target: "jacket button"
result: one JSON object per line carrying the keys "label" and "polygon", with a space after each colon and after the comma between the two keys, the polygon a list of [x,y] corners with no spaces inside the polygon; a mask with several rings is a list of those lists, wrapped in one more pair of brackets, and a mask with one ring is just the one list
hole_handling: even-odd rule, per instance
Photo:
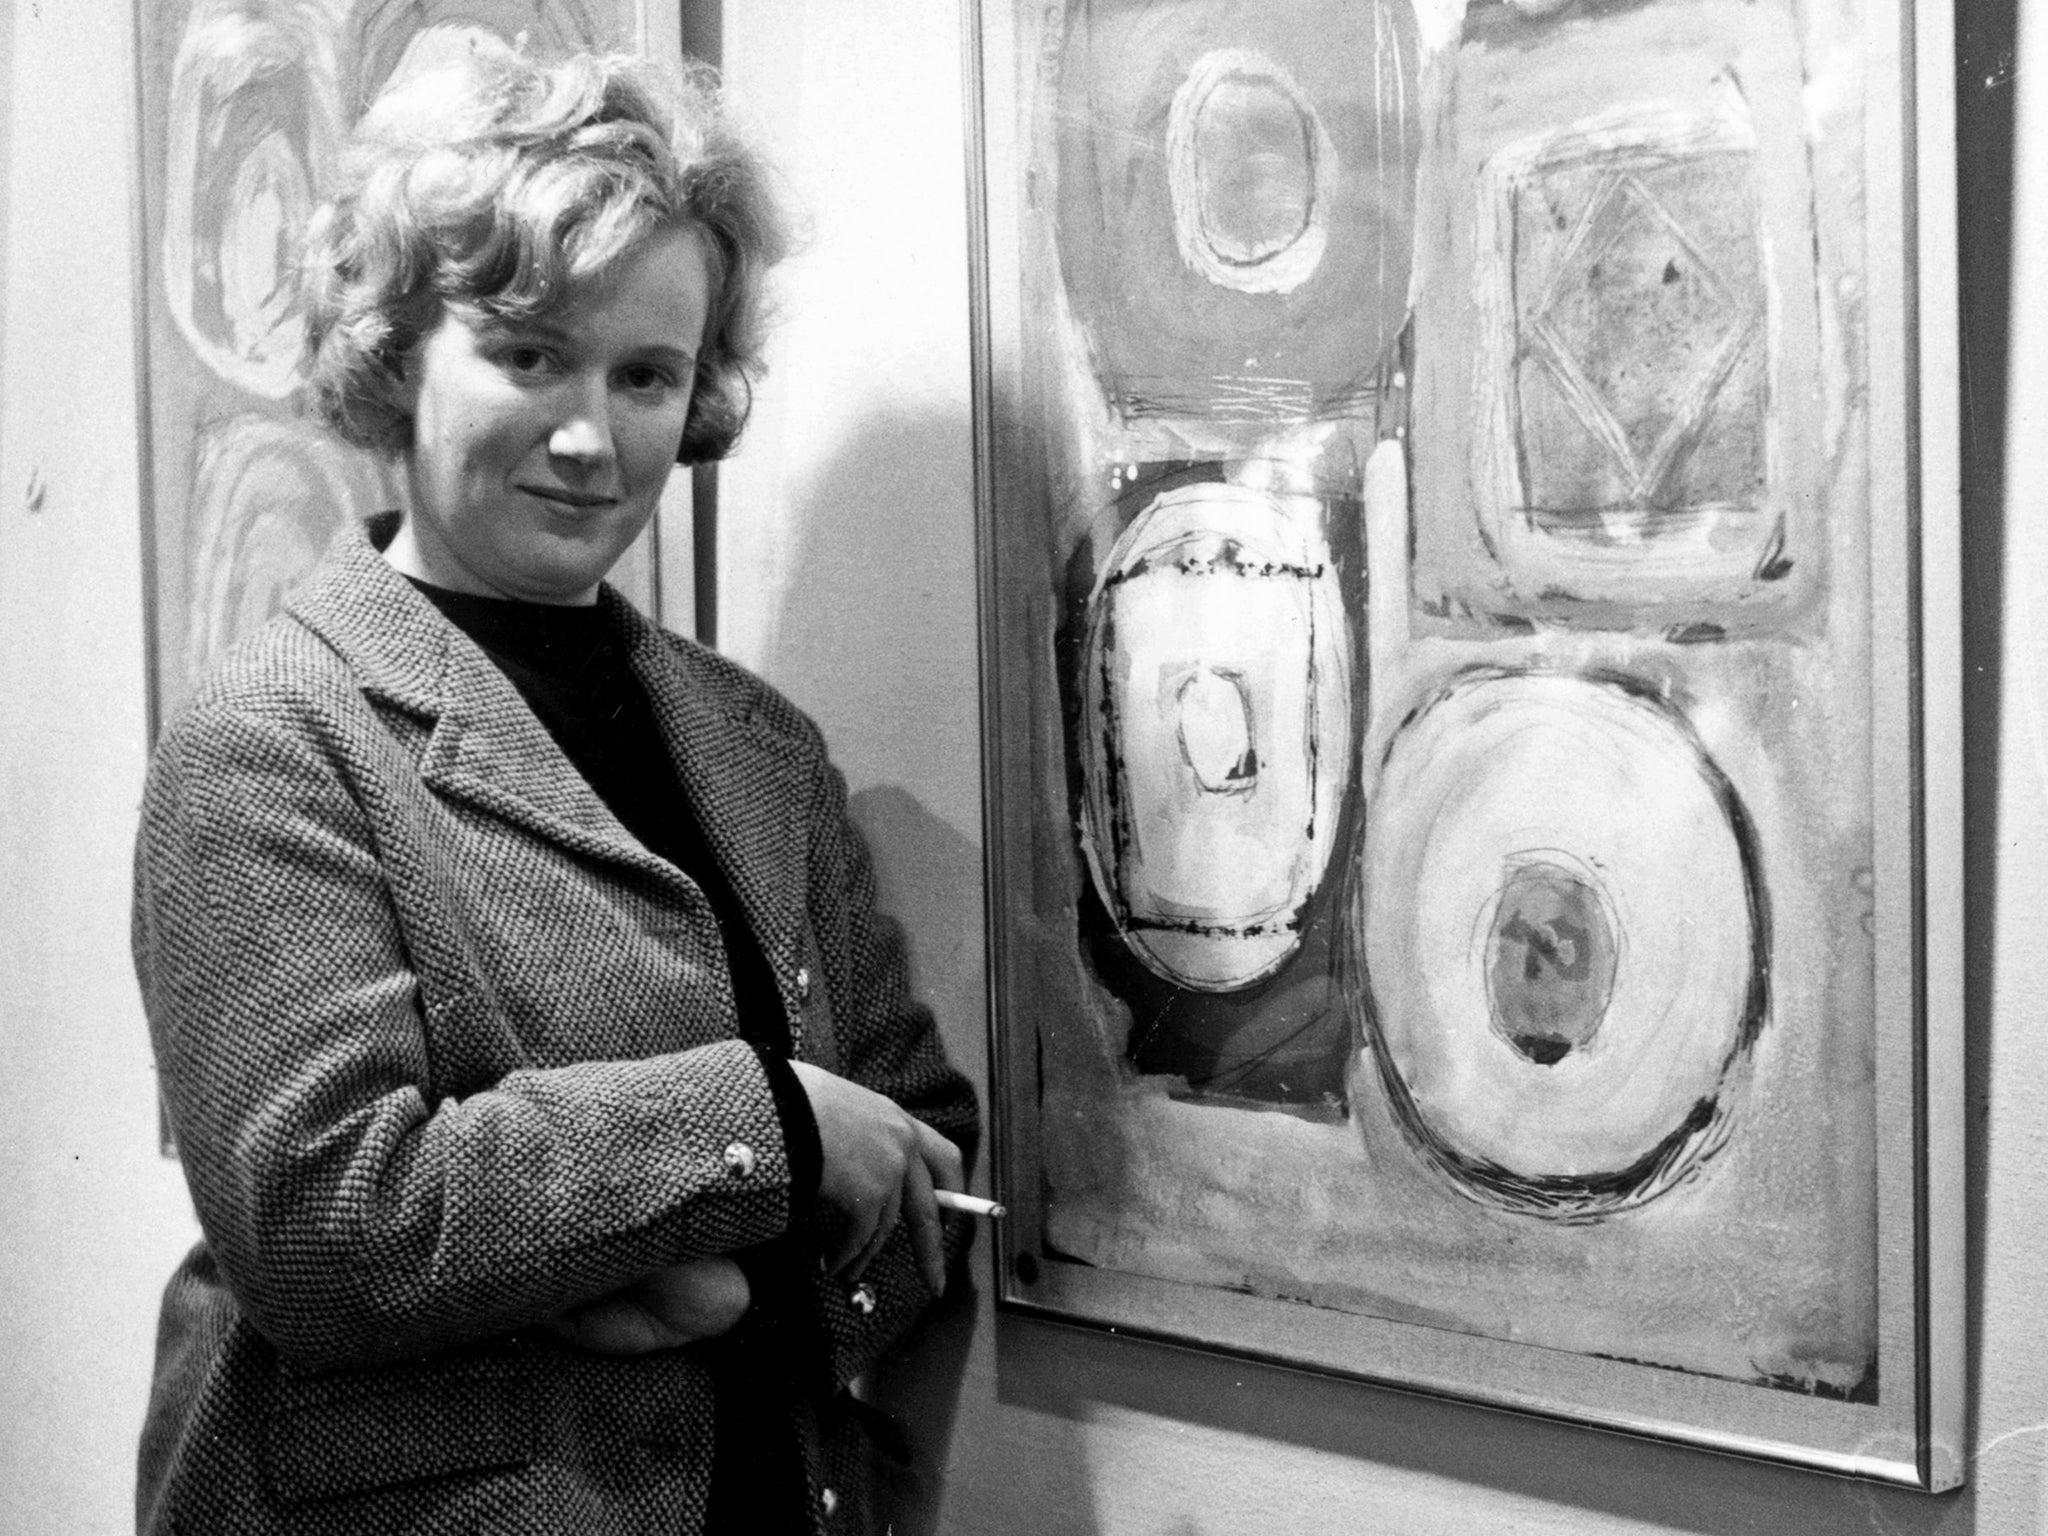
{"label": "jacket button", "polygon": [[831,1517],[836,1511],[839,1501],[836,1491],[829,1487],[824,1487],[820,1495],[820,1502],[823,1512],[827,1517]]}
{"label": "jacket button", "polygon": [[872,1287],[866,1283],[861,1283],[852,1290],[849,1296],[849,1303],[864,1316],[871,1315],[877,1308],[877,1296]]}
{"label": "jacket button", "polygon": [[795,981],[797,995],[799,1003],[809,1003],[812,987],[812,978],[808,966],[800,966],[796,974]]}
{"label": "jacket button", "polygon": [[723,1161],[728,1172],[737,1177],[748,1177],[754,1173],[757,1162],[756,1154],[750,1146],[740,1141],[733,1141],[723,1152]]}

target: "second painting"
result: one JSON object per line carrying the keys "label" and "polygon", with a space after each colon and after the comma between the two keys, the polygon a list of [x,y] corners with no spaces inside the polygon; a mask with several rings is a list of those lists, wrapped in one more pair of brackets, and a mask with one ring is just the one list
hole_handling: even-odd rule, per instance
{"label": "second painting", "polygon": [[1925,1192],[1954,1162],[1927,1139],[1919,1062],[1953,1047],[1956,1021],[1920,1011],[1928,917],[1915,837],[1928,760],[1912,756],[1918,626],[1932,610],[1909,515],[1916,491],[1882,445],[1919,418],[1884,368],[1914,261],[1887,212],[1905,197],[1896,9],[1783,0],[1078,0],[982,11],[988,675],[1003,1191],[1014,1207],[1001,1286],[1010,1306],[1924,1487],[1953,1481],[1923,1272]]}

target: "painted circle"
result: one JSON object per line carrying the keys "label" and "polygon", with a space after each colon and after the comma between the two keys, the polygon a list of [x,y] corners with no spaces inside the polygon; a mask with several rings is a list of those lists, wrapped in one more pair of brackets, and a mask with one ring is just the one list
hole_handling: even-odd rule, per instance
{"label": "painted circle", "polygon": [[1415,1142],[1472,1197],[1537,1213],[1577,1218],[1638,1204],[1678,1182],[1725,1138],[1736,1073],[1763,1018],[1767,918],[1743,810],[1683,715],[1625,677],[1481,669],[1452,680],[1412,713],[1388,746],[1369,803],[1353,938],[1365,960],[1373,1053],[1395,1112]]}
{"label": "painted circle", "polygon": [[1485,958],[1490,1022],[1495,1031],[1521,1054],[1540,1065],[1551,1066],[1592,1040],[1605,1016],[1612,994],[1617,958],[1614,925],[1594,873],[1577,867],[1567,856],[1534,855],[1509,867],[1489,922]]}
{"label": "painted circle", "polygon": [[1185,264],[1220,287],[1248,293],[1286,293],[1306,282],[1321,262],[1325,247],[1336,152],[1312,104],[1282,64],[1255,49],[1217,49],[1197,59],[1173,97],[1168,116],[1166,165],[1175,242]]}
{"label": "painted circle", "polygon": [[1233,74],[1218,82],[1200,104],[1193,133],[1200,225],[1212,249],[1223,260],[1243,266],[1269,259],[1293,243],[1307,228],[1314,204],[1314,129],[1293,97],[1268,78]]}

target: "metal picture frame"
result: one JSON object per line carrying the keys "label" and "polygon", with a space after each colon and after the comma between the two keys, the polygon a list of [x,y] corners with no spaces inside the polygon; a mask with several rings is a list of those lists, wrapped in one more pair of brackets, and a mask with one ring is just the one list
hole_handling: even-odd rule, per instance
{"label": "metal picture frame", "polygon": [[1964,1481],[1963,1056],[1958,387],[1950,16],[1934,0],[1260,0],[977,2],[967,9],[987,886],[1000,1309],[1841,1475],[1938,1492]]}

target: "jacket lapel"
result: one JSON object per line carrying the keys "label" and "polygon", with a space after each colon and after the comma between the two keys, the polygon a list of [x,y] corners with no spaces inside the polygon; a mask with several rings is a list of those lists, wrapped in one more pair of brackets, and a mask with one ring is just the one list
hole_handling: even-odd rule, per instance
{"label": "jacket lapel", "polygon": [[[631,837],[569,761],[499,669],[384,560],[371,540],[389,541],[381,518],[365,526],[351,523],[338,534],[322,567],[291,600],[290,611],[344,655],[367,693],[434,723],[421,762],[422,777],[437,793],[488,812],[582,855],[622,864],[680,886],[683,874]],[[601,598],[624,635],[631,664],[644,687],[686,792],[788,1001],[801,945],[806,852],[800,830],[807,774],[787,738],[754,718],[745,701],[710,677],[686,676],[683,657],[664,635],[608,588]]]}
{"label": "jacket lapel", "polygon": [[677,872],[631,836],[568,759],[495,664],[450,627],[441,695],[443,706],[421,762],[421,778],[439,794],[491,812],[538,835],[584,855],[620,863],[673,880]]}
{"label": "jacket lapel", "polygon": [[[342,654],[368,694],[434,723],[419,766],[423,781],[437,793],[480,809],[584,856],[617,862],[674,880],[678,873],[632,838],[569,761],[502,672],[381,557],[362,527],[351,523],[337,535],[326,562],[289,605],[290,611]],[[378,520],[371,520],[371,537],[383,533]]]}

